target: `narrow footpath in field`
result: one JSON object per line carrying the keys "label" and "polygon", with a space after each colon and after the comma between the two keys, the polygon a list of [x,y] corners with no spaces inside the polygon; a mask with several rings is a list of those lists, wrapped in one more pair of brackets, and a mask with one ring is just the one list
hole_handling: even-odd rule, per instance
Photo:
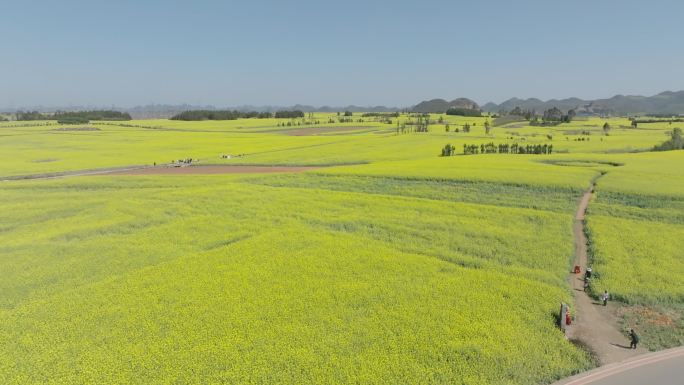
{"label": "narrow footpath in field", "polygon": [[143,169],[152,167],[153,166],[133,165],[132,166],[112,167],[108,168],[92,169],[79,170],[55,172],[50,172],[35,174],[18,175],[10,176],[0,177],[0,182],[16,181],[21,180],[38,180],[55,179],[67,177],[99,175],[120,172],[124,172]]}
{"label": "narrow footpath in field", "polygon": [[321,166],[285,166],[281,165],[267,166],[241,165],[228,165],[224,164],[212,165],[197,165],[177,167],[167,164],[162,164],[155,166],[129,166],[59,172],[23,175],[0,177],[0,182],[16,181],[21,180],[40,180],[79,176],[111,175],[115,176],[128,175],[202,175],[225,174],[241,174],[250,173],[254,174],[275,173],[287,173],[302,172],[321,168]]}
{"label": "narrow footpath in field", "polygon": [[576,318],[567,330],[567,338],[580,342],[591,350],[598,360],[600,365],[605,365],[621,361],[648,352],[643,347],[633,350],[629,348],[630,342],[628,338],[619,331],[617,320],[612,309],[615,305],[610,303],[605,308],[601,302],[593,299],[583,289],[583,278],[586,270],[588,258],[587,247],[587,239],[585,233],[585,216],[588,205],[594,192],[595,185],[593,182],[591,186],[583,195],[576,212],[574,223],[575,255],[575,265],[581,266],[581,274],[571,273],[569,278],[574,293]]}

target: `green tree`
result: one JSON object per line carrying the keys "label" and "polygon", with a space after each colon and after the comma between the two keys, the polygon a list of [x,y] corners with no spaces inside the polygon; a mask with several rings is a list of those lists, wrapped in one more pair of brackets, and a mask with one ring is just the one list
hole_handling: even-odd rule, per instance
{"label": "green tree", "polygon": [[441,152],[441,156],[450,156],[455,155],[455,146],[451,145],[452,144],[448,144],[446,145],[445,145]]}
{"label": "green tree", "polygon": [[609,123],[607,122],[605,122],[603,126],[603,131],[606,136],[608,136],[611,129],[611,127]]}
{"label": "green tree", "polygon": [[654,151],[661,151],[680,150],[684,149],[684,140],[681,128],[674,128],[670,134],[671,138],[662,144],[654,147]]}

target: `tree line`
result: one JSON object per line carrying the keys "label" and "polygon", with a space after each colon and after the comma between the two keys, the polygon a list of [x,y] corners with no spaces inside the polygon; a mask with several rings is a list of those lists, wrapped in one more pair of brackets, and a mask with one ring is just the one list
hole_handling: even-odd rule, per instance
{"label": "tree line", "polygon": [[[488,154],[552,154],[553,150],[553,144],[520,145],[516,143],[512,144],[495,144],[492,142],[486,144],[474,145],[463,144],[463,155]],[[450,144],[446,144],[442,149],[441,156],[449,156],[456,155],[456,147]]]}
{"label": "tree line", "polygon": [[127,121],[132,120],[130,114],[118,111],[110,110],[92,110],[90,111],[72,111],[68,112],[64,111],[58,111],[52,114],[44,114],[37,111],[20,111],[16,113],[16,117],[17,121],[53,120],[57,120],[58,122],[63,124],[78,123],[87,123],[90,121],[100,121],[104,120],[111,121]]}
{"label": "tree line", "polygon": [[184,111],[175,115],[170,118],[171,120],[192,121],[215,120],[234,120],[242,118],[271,118],[273,114],[266,112],[262,112],[250,111],[246,112],[233,110],[191,110],[187,111]]}
{"label": "tree line", "polygon": [[446,115],[459,116],[476,117],[480,117],[483,115],[482,114],[480,110],[464,108],[451,107],[446,111]]}
{"label": "tree line", "polygon": [[646,124],[647,123],[665,123],[680,122],[684,122],[684,118],[677,118],[671,117],[668,119],[646,119],[630,118],[634,127],[637,124],[642,123]]}
{"label": "tree line", "polygon": [[364,113],[363,112],[362,117],[373,117],[390,118],[392,117],[396,118],[400,116],[400,112],[367,112],[369,113]]}
{"label": "tree line", "polygon": [[296,118],[302,118],[305,116],[303,111],[299,110],[283,110],[281,111],[277,111],[275,114],[275,118],[287,118],[291,119]]}
{"label": "tree line", "polygon": [[100,121],[104,120],[111,121],[128,121],[132,120],[131,116],[127,113],[110,110],[94,110],[92,111],[66,112],[56,112],[52,117],[52,119],[56,119],[60,124],[86,124],[92,121]]}
{"label": "tree line", "polygon": [[43,114],[37,111],[18,111],[16,114],[16,120],[19,121],[24,121],[45,120],[50,120],[49,116]]}

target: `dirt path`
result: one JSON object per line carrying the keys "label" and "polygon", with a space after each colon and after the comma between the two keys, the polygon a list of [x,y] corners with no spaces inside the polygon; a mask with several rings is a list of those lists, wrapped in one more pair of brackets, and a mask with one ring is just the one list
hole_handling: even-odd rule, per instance
{"label": "dirt path", "polygon": [[44,173],[12,176],[0,177],[0,182],[24,180],[39,180],[63,178],[64,177],[79,176],[98,175],[137,170],[153,167],[154,166],[126,166],[122,167],[118,167],[95,169],[77,170],[71,171]]}
{"label": "dirt path", "polygon": [[260,174],[267,173],[278,173],[301,172],[322,168],[318,166],[262,166],[240,165],[197,165],[181,167],[174,167],[167,165],[160,165],[156,166],[132,166],[109,168],[72,171],[0,177],[0,182],[24,180],[42,180],[78,176],[111,175],[202,175],[248,173]]}
{"label": "dirt path", "polygon": [[583,196],[577,210],[574,223],[575,255],[575,264],[581,267],[581,274],[571,274],[569,278],[575,299],[575,312],[576,318],[572,325],[568,327],[567,334],[569,339],[579,341],[589,348],[598,358],[600,365],[615,363],[647,352],[647,350],[641,347],[635,350],[629,349],[629,339],[621,333],[617,325],[617,320],[614,315],[613,307],[611,303],[606,307],[586,294],[583,289],[583,279],[587,264],[587,239],[585,233],[585,214],[594,191],[594,183],[591,187]]}
{"label": "dirt path", "polygon": [[321,167],[311,166],[263,166],[241,165],[204,165],[200,166],[170,167],[159,167],[122,170],[110,172],[101,175],[203,175],[226,174],[235,174],[252,173],[256,174],[271,173],[289,173],[302,172],[317,169]]}

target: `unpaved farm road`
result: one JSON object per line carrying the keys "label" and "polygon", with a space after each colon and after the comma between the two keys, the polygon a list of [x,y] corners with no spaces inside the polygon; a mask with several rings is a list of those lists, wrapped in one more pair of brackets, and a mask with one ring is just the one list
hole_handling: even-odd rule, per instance
{"label": "unpaved farm road", "polygon": [[659,352],[647,354],[618,363],[604,366],[599,368],[558,382],[552,385],[673,385],[684,383],[684,348],[680,347]]}
{"label": "unpaved farm road", "polygon": [[583,279],[587,264],[587,239],[585,233],[585,216],[587,208],[592,197],[595,185],[592,183],[591,187],[583,196],[577,208],[574,224],[575,252],[575,265],[581,266],[581,274],[571,274],[569,278],[575,295],[575,321],[568,327],[567,335],[570,340],[578,340],[590,348],[599,360],[600,365],[605,365],[621,361],[648,352],[643,347],[635,350],[629,349],[629,339],[618,329],[616,319],[612,316],[611,307],[605,307],[599,302],[591,298],[583,289]]}
{"label": "unpaved farm road", "polygon": [[254,173],[252,174],[301,172],[321,168],[316,166],[266,166],[234,165],[195,165],[191,166],[175,167],[167,165],[160,165],[156,166],[129,166],[121,167],[60,172],[0,177],[0,182],[24,180],[40,180],[53,179],[76,176],[107,175],[199,175],[232,174]]}
{"label": "unpaved farm road", "polygon": [[581,266],[582,274],[571,274],[569,278],[575,295],[576,319],[566,332],[569,339],[582,341],[596,356],[601,366],[597,369],[562,380],[552,385],[665,385],[684,384],[684,347],[677,348],[649,354],[645,348],[630,350],[628,338],[617,329],[617,320],[612,316],[611,305],[607,307],[589,297],[583,290],[583,278],[587,265],[587,240],[585,234],[585,214],[594,191],[595,183],[591,187],[582,197],[577,209],[574,225],[575,251],[575,265]]}
{"label": "unpaved farm road", "polygon": [[241,174],[246,173],[261,174],[266,173],[301,172],[321,168],[313,166],[261,166],[239,165],[204,165],[200,166],[170,167],[163,167],[134,169],[115,171],[107,173],[107,175],[203,175],[226,174]]}
{"label": "unpaved farm road", "polygon": [[54,179],[73,176],[101,175],[116,172],[130,171],[152,167],[154,166],[125,166],[123,167],[119,167],[96,169],[79,170],[59,172],[32,174],[1,177],[0,176],[0,181],[5,182],[9,181],[28,180],[37,180]]}

